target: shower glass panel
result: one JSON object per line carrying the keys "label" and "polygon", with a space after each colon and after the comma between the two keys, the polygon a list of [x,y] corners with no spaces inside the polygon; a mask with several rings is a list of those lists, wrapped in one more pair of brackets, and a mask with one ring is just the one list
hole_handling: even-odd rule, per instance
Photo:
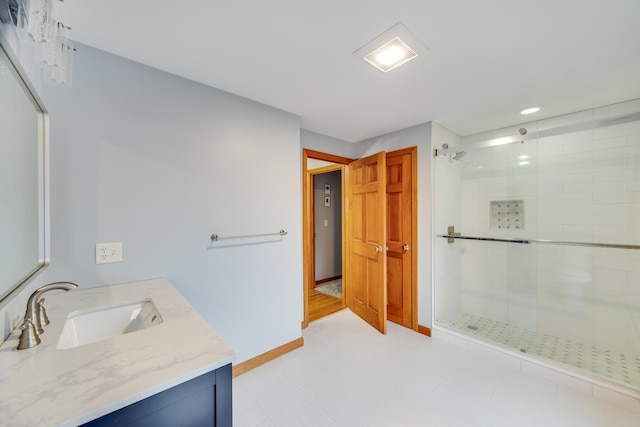
{"label": "shower glass panel", "polygon": [[[580,374],[640,391],[640,120],[542,137],[543,131],[566,121],[603,118],[630,108],[640,111],[640,103],[636,101],[615,108],[610,107],[526,125],[529,137],[522,142],[479,148],[464,144],[434,157],[434,223],[436,236],[435,240],[434,257],[435,325],[469,335],[516,352],[542,359],[548,364],[570,369]],[[463,150],[467,154],[454,160],[455,153]]]}

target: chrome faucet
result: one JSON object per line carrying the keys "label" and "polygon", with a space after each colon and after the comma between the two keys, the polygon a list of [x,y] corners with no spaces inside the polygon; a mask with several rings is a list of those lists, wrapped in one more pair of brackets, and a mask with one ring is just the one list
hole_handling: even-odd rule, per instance
{"label": "chrome faucet", "polygon": [[44,306],[44,298],[40,297],[45,293],[54,290],[62,290],[66,291],[74,289],[79,286],[70,282],[55,282],[43,286],[39,288],[31,294],[28,301],[24,319],[20,327],[22,331],[20,337],[17,349],[20,350],[32,348],[38,345],[41,341],[39,337],[44,331],[41,325],[46,325],[49,323]]}

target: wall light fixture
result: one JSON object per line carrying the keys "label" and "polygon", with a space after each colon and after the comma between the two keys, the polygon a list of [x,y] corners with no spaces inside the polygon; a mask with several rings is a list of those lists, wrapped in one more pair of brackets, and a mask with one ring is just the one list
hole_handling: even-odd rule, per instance
{"label": "wall light fixture", "polygon": [[0,22],[11,24],[15,27],[17,37],[20,42],[33,42],[35,61],[43,70],[43,81],[50,83],[70,87],[72,80],[73,52],[76,50],[67,33],[72,29],[59,21],[57,7],[62,0],[0,0]]}

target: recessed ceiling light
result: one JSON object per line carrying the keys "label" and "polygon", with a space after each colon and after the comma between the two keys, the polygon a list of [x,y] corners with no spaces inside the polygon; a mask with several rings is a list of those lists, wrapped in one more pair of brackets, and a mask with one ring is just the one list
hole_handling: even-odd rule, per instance
{"label": "recessed ceiling light", "polygon": [[520,114],[525,115],[532,114],[540,111],[542,107],[540,106],[532,106],[523,109],[519,111]]}
{"label": "recessed ceiling light", "polygon": [[352,54],[355,56],[366,61],[385,73],[392,70],[424,53],[429,49],[412,34],[405,25],[399,22],[373,40],[357,50]]}
{"label": "recessed ceiling light", "polygon": [[365,56],[364,59],[385,73],[403,64],[417,56],[416,52],[411,49],[407,44],[397,37],[394,38]]}

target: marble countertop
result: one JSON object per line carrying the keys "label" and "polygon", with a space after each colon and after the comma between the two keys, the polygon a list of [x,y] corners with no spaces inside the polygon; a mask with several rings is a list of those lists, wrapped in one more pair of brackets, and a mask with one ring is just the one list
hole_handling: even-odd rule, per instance
{"label": "marble countertop", "polygon": [[[166,278],[55,293],[45,293],[47,313],[50,321],[41,337],[41,344],[29,350],[16,350],[20,331],[15,329],[0,348],[0,425],[23,426],[75,426],[92,420],[225,365],[233,361],[235,354]],[[132,301],[151,297],[163,319],[159,325],[74,348],[59,350],[56,345],[68,314],[74,311],[113,303]]]}

